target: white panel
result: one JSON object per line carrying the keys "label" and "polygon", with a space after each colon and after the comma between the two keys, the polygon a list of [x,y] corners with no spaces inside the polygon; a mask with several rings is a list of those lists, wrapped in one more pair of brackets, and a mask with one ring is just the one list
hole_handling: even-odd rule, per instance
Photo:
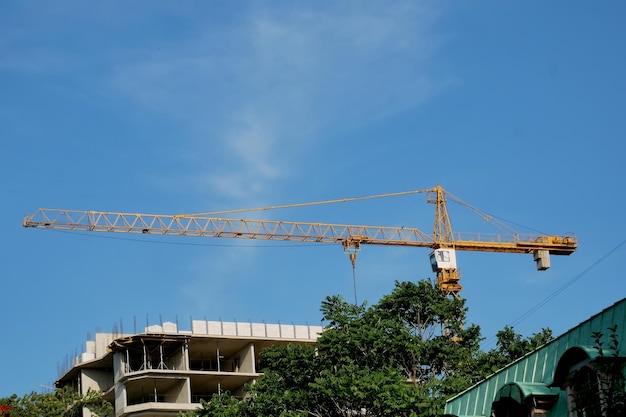
{"label": "white panel", "polygon": [[267,329],[267,337],[280,337],[280,329],[278,324],[268,324],[266,325]]}
{"label": "white panel", "polygon": [[252,323],[252,336],[259,337],[265,337],[266,335],[266,328],[265,324],[261,323]]}
{"label": "white panel", "polygon": [[96,358],[99,358],[107,354],[107,347],[112,343],[113,339],[113,335],[109,333],[96,333],[95,337],[96,347]]}
{"label": "white panel", "polygon": [[163,332],[168,334],[175,333],[178,331],[177,324],[172,322],[164,322],[163,325]]}
{"label": "white panel", "polygon": [[211,321],[208,322],[208,334],[217,335],[221,335],[222,333],[222,329],[221,322]]}
{"label": "white panel", "polygon": [[237,335],[242,336],[251,336],[251,324],[247,322],[245,323],[238,322],[237,324],[236,322],[237,330]]}
{"label": "white panel", "polygon": [[292,325],[280,325],[281,335],[282,338],[295,338],[294,330],[294,326]]}
{"label": "white panel", "polygon": [[323,331],[323,327],[321,326],[310,326],[311,331],[310,329],[311,338],[316,339],[320,336]]}
{"label": "white panel", "polygon": [[192,323],[192,333],[195,334],[207,334],[207,323],[208,322],[204,321],[193,320]]}
{"label": "white panel", "polygon": [[159,325],[153,325],[146,327],[145,330],[146,333],[163,333],[163,330],[161,326]]}
{"label": "white panel", "polygon": [[96,352],[96,342],[94,341],[86,341],[86,348],[85,352],[88,353],[93,354],[95,358]]}
{"label": "white panel", "polygon": [[232,322],[223,322],[222,325],[223,335],[233,335],[231,336],[237,335],[237,332],[236,323]]}
{"label": "white panel", "polygon": [[308,339],[310,338],[309,333],[309,326],[301,325],[296,325],[295,328],[295,338],[300,339]]}

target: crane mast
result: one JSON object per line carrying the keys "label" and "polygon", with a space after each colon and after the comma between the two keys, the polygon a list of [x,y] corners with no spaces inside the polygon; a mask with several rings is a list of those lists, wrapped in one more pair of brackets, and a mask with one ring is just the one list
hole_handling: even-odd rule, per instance
{"label": "crane mast", "polygon": [[433,234],[433,239],[436,245],[430,256],[432,271],[436,273],[436,278],[439,289],[448,295],[459,297],[462,287],[459,283],[460,279],[460,272],[456,266],[456,258],[452,228],[447,209],[444,191],[440,186],[437,186],[427,192],[427,202],[435,205],[435,216]]}
{"label": "crane mast", "polygon": [[[453,233],[446,205],[446,193],[440,185],[427,190],[418,190],[413,193],[427,192],[427,202],[435,205],[435,221],[432,235],[411,227],[377,226],[269,220],[239,219],[213,216],[214,213],[169,215],[39,208],[35,213],[24,216],[23,227],[76,231],[228,238],[341,244],[354,263],[355,255],[363,245],[378,245],[431,248],[430,258],[432,269],[436,272],[439,289],[450,296],[459,297],[462,287],[459,283],[460,274],[456,266],[456,250],[532,254],[540,270],[547,269],[549,265],[549,255],[569,255],[577,249],[577,242],[575,236],[564,236],[510,233],[503,234],[487,233]],[[367,197],[292,205],[297,206],[341,202],[382,196]],[[276,206],[282,208],[289,206]]]}

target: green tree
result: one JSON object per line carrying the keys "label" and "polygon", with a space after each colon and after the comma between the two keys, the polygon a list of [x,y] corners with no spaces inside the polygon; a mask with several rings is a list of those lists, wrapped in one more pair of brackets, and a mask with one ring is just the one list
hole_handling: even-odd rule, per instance
{"label": "green tree", "polygon": [[469,366],[479,353],[480,329],[476,325],[467,326],[465,322],[467,310],[464,299],[449,299],[430,281],[421,281],[416,284],[411,282],[397,282],[392,293],[383,297],[375,307],[380,316],[394,319],[412,335],[409,344],[399,352],[398,362],[402,364],[406,377],[417,386],[427,387],[434,397],[458,392],[458,386],[467,386],[470,381],[469,375],[473,372]]}
{"label": "green tree", "polygon": [[328,323],[318,341],[317,358],[319,372],[315,380],[310,386],[316,394],[317,403],[314,413],[318,415],[338,416],[351,415],[356,411],[364,415],[386,415],[407,416],[416,415],[417,404],[419,397],[416,390],[406,383],[407,379],[400,360],[412,347],[413,336],[407,327],[391,315],[383,316],[376,307],[366,308],[365,304],[357,306],[351,304],[341,297],[327,297],[322,304],[323,319]]}
{"label": "green tree", "polygon": [[470,380],[457,370],[478,352],[479,330],[474,326],[464,329],[465,310],[463,301],[450,299],[440,292],[432,282],[396,283],[393,292],[372,306],[350,304],[341,296],[327,297],[322,303],[321,310],[326,326],[316,346],[292,345],[267,349],[261,353],[264,374],[256,383],[248,388],[248,399],[236,405],[230,402],[230,394],[217,395],[198,412],[203,416],[229,416],[238,411],[239,415],[292,417],[307,416],[347,416],[358,415],[431,416],[441,413],[446,396],[459,387],[465,388]]}
{"label": "green tree", "polygon": [[179,413],[181,417],[192,417],[196,416],[205,417],[239,417],[245,415],[245,403],[240,402],[236,397],[232,396],[228,391],[224,393],[214,395],[210,401],[201,400],[201,406],[198,410]]}
{"label": "green tree", "polygon": [[495,372],[500,369],[552,340],[553,339],[552,330],[543,328],[540,333],[536,333],[526,338],[516,332],[512,326],[506,326],[496,334],[497,340],[495,348],[480,356],[477,361],[477,368],[480,369],[477,376],[485,376]]}
{"label": "green tree", "polygon": [[81,415],[81,408],[86,407],[96,416],[106,417],[112,413],[112,405],[108,402],[104,400],[101,391],[89,390],[87,394],[81,396],[68,387],[64,387],[51,393],[40,393],[32,392],[21,397],[14,395],[10,397],[0,399],[0,405],[11,407],[2,416],[37,417],[71,417]]}
{"label": "green tree", "polygon": [[415,282],[397,282],[392,292],[372,306],[350,304],[341,296],[329,296],[322,302],[321,311],[326,325],[315,346],[291,345],[284,347],[273,347],[260,352],[264,375],[247,389],[247,398],[239,403],[228,393],[217,395],[209,402],[203,404],[197,415],[228,417],[232,416],[291,417],[319,416],[332,417],[361,415],[376,416],[422,417],[442,414],[446,399],[488,375],[495,361],[516,358],[552,336],[548,330],[527,340],[516,334],[512,328],[506,328],[499,336],[500,357],[491,351],[489,356],[480,350],[480,327],[466,324],[465,300],[448,298],[430,281]]}
{"label": "green tree", "polygon": [[310,389],[310,385],[314,382],[320,370],[320,363],[315,346],[294,344],[290,344],[283,347],[271,347],[264,350],[261,354],[261,364],[264,375],[249,389],[250,397],[246,403],[248,415],[293,417],[303,415],[307,415],[305,410],[310,409],[312,404],[317,404],[320,400],[315,390]]}

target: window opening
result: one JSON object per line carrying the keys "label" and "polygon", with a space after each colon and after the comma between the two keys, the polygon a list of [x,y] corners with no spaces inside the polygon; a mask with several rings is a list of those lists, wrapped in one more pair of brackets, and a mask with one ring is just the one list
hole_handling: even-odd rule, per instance
{"label": "window opening", "polygon": [[597,372],[588,366],[584,366],[572,375],[569,397],[570,411],[571,415],[578,417],[603,417],[601,406],[601,388]]}

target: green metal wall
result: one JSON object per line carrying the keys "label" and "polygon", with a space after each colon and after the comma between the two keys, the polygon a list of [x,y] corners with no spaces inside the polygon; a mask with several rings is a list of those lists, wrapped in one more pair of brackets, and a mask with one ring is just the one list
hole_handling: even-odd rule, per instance
{"label": "green metal wall", "polygon": [[[567,349],[576,346],[593,346],[592,332],[601,331],[606,337],[609,327],[617,325],[622,357],[626,349],[626,299],[623,299],[570,330],[549,343],[502,369],[476,385],[452,398],[447,403],[445,413],[460,416],[489,416],[493,399],[500,388],[509,382],[527,382],[552,384],[554,376],[554,372],[561,356]],[[547,416],[552,417],[567,416],[567,398],[563,390],[558,400]],[[564,306],[565,311],[569,308],[575,308],[575,306]]]}

